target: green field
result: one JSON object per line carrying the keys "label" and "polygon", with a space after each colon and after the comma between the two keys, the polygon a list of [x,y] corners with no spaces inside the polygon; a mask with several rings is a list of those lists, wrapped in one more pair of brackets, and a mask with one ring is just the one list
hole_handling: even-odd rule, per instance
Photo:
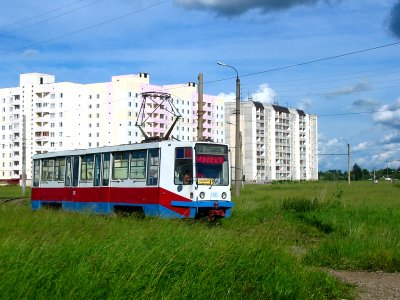
{"label": "green field", "polygon": [[47,210],[32,212],[27,201],[3,201],[21,195],[19,188],[0,187],[0,299],[106,299],[328,299],[351,299],[355,297],[353,287],[341,283],[326,273],[325,268],[360,270],[400,271],[400,185],[384,182],[374,185],[369,182],[351,183],[315,182],[310,183],[287,183],[267,185],[246,185],[236,203],[232,217],[215,224],[204,221],[182,220],[165,220],[153,218],[137,219],[130,217],[104,216]]}

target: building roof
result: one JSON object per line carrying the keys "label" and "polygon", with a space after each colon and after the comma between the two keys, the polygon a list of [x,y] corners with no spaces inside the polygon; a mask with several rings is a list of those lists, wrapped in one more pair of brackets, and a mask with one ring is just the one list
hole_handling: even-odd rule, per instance
{"label": "building roof", "polygon": [[306,116],[305,112],[302,110],[297,109],[298,114],[301,116]]}
{"label": "building roof", "polygon": [[282,112],[285,113],[290,113],[288,108],[286,107],[284,107],[276,105],[272,105],[273,109],[276,111]]}
{"label": "building roof", "polygon": [[252,101],[254,105],[257,109],[264,110],[264,106],[261,102],[253,101]]}

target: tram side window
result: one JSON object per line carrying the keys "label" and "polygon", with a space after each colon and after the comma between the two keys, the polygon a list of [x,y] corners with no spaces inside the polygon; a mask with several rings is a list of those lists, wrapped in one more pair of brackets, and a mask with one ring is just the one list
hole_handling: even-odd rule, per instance
{"label": "tram side window", "polygon": [[34,169],[33,182],[33,186],[35,187],[39,186],[40,178],[40,160],[34,160]]}
{"label": "tram side window", "polygon": [[50,181],[54,180],[54,159],[43,159],[42,164],[42,169],[41,180],[44,181]]}
{"label": "tram side window", "polygon": [[94,161],[94,156],[92,155],[85,155],[87,156],[82,156],[81,163],[81,174],[80,179],[83,180],[93,180]]}
{"label": "tram side window", "polygon": [[65,157],[57,157],[55,160],[55,176],[54,180],[59,181],[64,181],[65,171]]}
{"label": "tram side window", "polygon": [[131,152],[130,171],[130,178],[133,179],[145,179],[146,161],[147,151],[145,150],[136,150],[138,151],[133,151]]}
{"label": "tram side window", "polygon": [[102,177],[102,186],[108,186],[109,184],[110,166],[110,153],[105,153],[103,156],[103,160]]}
{"label": "tram side window", "polygon": [[66,160],[66,169],[65,182],[65,186],[71,186],[71,181],[72,175],[71,170],[72,168],[71,157],[67,157]]}
{"label": "tram side window", "polygon": [[115,152],[117,153],[113,153],[113,179],[127,179],[128,177],[128,168],[129,156],[129,152]]}
{"label": "tram side window", "polygon": [[188,147],[178,147],[180,148],[176,148],[175,155],[174,183],[177,184],[191,184],[193,176],[193,161],[192,148]]}
{"label": "tram side window", "polygon": [[101,156],[100,154],[96,154],[95,156],[94,169],[94,177],[93,186],[99,186],[100,184],[100,174],[101,160]]}
{"label": "tram side window", "polygon": [[159,160],[159,150],[157,149],[150,149],[148,153],[148,170],[147,185],[156,185],[158,184],[158,180]]}

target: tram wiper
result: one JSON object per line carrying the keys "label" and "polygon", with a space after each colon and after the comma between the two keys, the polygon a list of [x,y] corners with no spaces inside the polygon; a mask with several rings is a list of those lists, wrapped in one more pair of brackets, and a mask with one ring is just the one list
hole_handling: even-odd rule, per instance
{"label": "tram wiper", "polygon": [[213,178],[210,186],[209,189],[211,189],[215,183],[217,179],[218,178],[214,178],[214,180]]}

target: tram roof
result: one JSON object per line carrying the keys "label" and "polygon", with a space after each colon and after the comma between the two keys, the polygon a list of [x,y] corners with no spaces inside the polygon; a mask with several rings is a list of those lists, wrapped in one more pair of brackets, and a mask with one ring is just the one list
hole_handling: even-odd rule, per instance
{"label": "tram roof", "polygon": [[187,146],[193,146],[198,143],[206,143],[213,144],[226,145],[227,144],[204,141],[181,141],[165,140],[152,142],[142,143],[127,144],[111,146],[106,146],[93,148],[79,149],[50,152],[38,154],[35,154],[31,157],[34,159],[38,159],[54,157],[73,156],[77,156],[89,154],[103,153],[135,150],[144,149],[159,148],[167,146],[178,146],[182,147]]}

